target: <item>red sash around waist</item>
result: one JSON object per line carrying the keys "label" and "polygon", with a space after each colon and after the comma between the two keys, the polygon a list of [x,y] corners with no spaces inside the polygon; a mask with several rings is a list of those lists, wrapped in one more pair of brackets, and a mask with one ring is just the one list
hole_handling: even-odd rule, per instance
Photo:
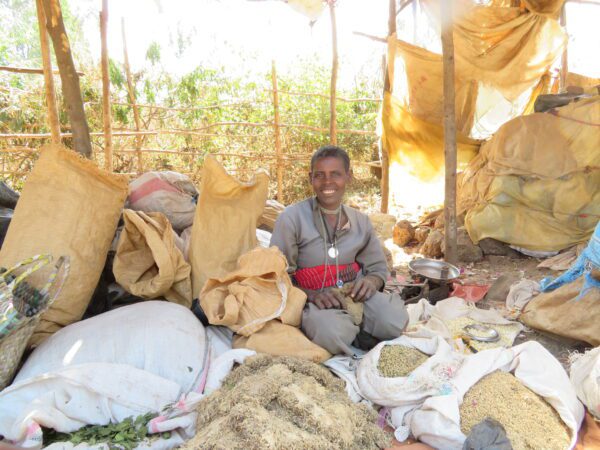
{"label": "red sash around waist", "polygon": [[[336,267],[331,265],[322,265],[313,267],[297,269],[294,275],[296,282],[301,288],[313,290],[317,290],[323,287],[330,287],[336,285]],[[355,279],[360,270],[360,267],[358,263],[354,262],[355,263],[344,265],[338,265],[338,271],[340,274],[340,279],[343,281],[350,281]],[[350,272],[349,276],[345,273],[342,275],[344,271]]]}

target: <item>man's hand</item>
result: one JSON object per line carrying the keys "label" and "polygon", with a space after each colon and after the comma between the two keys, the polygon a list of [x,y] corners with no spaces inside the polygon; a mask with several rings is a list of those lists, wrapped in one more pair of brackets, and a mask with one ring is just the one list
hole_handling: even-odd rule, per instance
{"label": "man's hand", "polygon": [[308,302],[315,304],[319,309],[341,309],[343,304],[342,303],[341,295],[339,292],[329,289],[323,290],[325,291],[304,290],[306,293]]}
{"label": "man's hand", "polygon": [[363,302],[369,299],[378,289],[382,287],[383,281],[378,277],[372,275],[368,275],[354,282],[354,286],[350,295],[354,300],[359,302]]}

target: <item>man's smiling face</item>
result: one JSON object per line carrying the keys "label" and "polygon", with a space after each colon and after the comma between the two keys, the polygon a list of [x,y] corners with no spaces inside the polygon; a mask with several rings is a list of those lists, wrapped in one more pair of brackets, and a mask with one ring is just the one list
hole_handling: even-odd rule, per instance
{"label": "man's smiling face", "polygon": [[345,191],[347,183],[351,181],[351,173],[346,171],[343,159],[335,157],[324,157],[317,160],[309,176],[313,190],[321,206],[328,209],[335,209],[341,204]]}

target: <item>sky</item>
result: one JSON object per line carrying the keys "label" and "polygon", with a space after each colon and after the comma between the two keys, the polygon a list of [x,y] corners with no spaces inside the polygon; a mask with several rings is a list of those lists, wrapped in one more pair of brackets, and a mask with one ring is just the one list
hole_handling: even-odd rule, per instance
{"label": "sky", "polygon": [[[261,70],[269,69],[271,59],[276,59],[279,69],[287,70],[300,58],[318,56],[321,63],[329,64],[331,59],[331,24],[327,7],[312,26],[310,19],[282,1],[264,0],[109,0],[109,21],[108,40],[110,58],[123,61],[121,30],[121,17],[125,19],[130,63],[134,71],[143,69],[147,49],[153,41],[161,45],[161,61],[169,71],[175,74],[183,74],[204,63],[217,61],[230,71]],[[380,74],[380,60],[385,50],[384,45],[352,33],[358,31],[384,37],[387,33],[388,0],[338,0],[336,9],[341,70],[339,75],[341,86],[351,82],[354,71],[365,70]],[[588,76],[600,77],[600,60],[597,50],[600,46],[600,33],[596,24],[600,6],[596,5],[567,3],[568,31],[570,35],[569,64],[570,69]],[[97,14],[90,14],[90,10],[101,10],[101,0],[72,1],[73,10],[87,8],[88,17],[83,26],[93,57],[98,60],[100,53],[100,43]],[[181,54],[177,51],[178,29],[185,44],[185,49]],[[248,54],[254,56],[246,61],[255,65],[251,69],[240,64]],[[410,7],[401,15],[408,19],[404,24],[410,24]],[[296,3],[320,1],[316,0],[288,0]],[[412,34],[411,30],[402,29],[402,22],[399,30]]]}
{"label": "sky", "polygon": [[[281,1],[216,0],[139,0],[109,1],[108,49],[110,58],[123,61],[121,29],[121,17],[125,18],[128,52],[132,70],[136,71],[144,67],[146,51],[153,40],[161,45],[161,61],[170,72],[181,74],[189,71],[206,61],[218,61],[229,70],[243,70],[240,55],[254,54],[253,63],[264,71],[270,68],[271,60],[275,59],[279,68],[288,69],[300,58],[318,55],[322,63],[329,64],[331,60],[331,23],[327,7],[311,27],[311,19]],[[336,9],[338,32],[338,42],[341,65],[340,84],[350,80],[354,71],[369,64],[375,73],[381,71],[381,56],[385,50],[385,45],[354,35],[352,31],[360,31],[385,37],[387,28],[388,0],[340,0]],[[86,20],[84,28],[92,55],[100,55],[100,44],[97,20]],[[184,53],[177,55],[178,28],[186,44]],[[102,3],[98,0],[98,10]]]}

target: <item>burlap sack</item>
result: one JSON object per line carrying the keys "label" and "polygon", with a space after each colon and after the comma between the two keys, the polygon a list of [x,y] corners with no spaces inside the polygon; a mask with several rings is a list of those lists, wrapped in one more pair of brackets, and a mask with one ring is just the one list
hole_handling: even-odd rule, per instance
{"label": "burlap sack", "polygon": [[218,278],[235,270],[238,257],[257,245],[255,230],[258,219],[263,211],[268,191],[268,175],[262,171],[257,173],[251,182],[243,183],[228,174],[215,158],[211,156],[205,159],[203,170],[201,188],[192,231],[189,254],[192,271],[193,294],[195,299],[208,278]]}
{"label": "burlap sack", "polygon": [[553,291],[541,294],[529,302],[520,318],[522,322],[531,327],[566,337],[583,341],[595,346],[600,345],[600,290],[592,287],[585,295],[578,299],[585,278],[580,278]]}
{"label": "burlap sack", "polygon": [[27,179],[17,206],[4,243],[0,252],[0,266],[9,267],[28,256],[44,253],[69,256],[71,264],[70,274],[58,298],[44,315],[29,344],[37,345],[47,337],[67,325],[80,320],[87,307],[99,279],[127,194],[128,183],[124,178],[104,172],[92,162],[81,158],[78,154],[61,146],[48,146],[42,149],[40,157]]}
{"label": "burlap sack", "polygon": [[329,353],[306,338],[299,329],[306,298],[304,292],[293,286],[287,271],[287,261],[277,247],[264,248],[258,247],[239,257],[237,269],[221,278],[212,278],[207,281],[200,295],[200,304],[211,324],[226,326],[240,335],[233,344],[237,348],[250,348],[256,351],[276,355],[295,356],[320,362],[330,357]]}
{"label": "burlap sack", "polygon": [[191,267],[185,260],[181,251],[176,247],[175,240],[176,236],[169,221],[166,216],[159,212],[147,213],[125,209],[123,214],[124,226],[120,236],[113,265],[113,271],[117,282],[127,291],[142,298],[155,299],[162,297],[170,301],[190,308],[192,301],[191,278]]}

